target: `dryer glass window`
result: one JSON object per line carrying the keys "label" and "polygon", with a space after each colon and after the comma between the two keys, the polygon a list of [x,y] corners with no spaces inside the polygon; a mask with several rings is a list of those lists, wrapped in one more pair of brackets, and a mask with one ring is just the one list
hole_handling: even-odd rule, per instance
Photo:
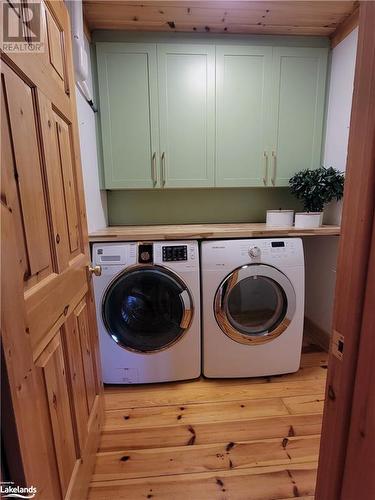
{"label": "dryer glass window", "polygon": [[237,283],[229,293],[227,300],[227,316],[231,324],[239,331],[245,334],[254,335],[261,335],[274,330],[283,320],[285,316],[287,308],[287,299],[284,291],[277,282],[267,276],[255,275],[246,278]]}
{"label": "dryer glass window", "polygon": [[167,348],[179,340],[190,325],[192,310],[192,303],[190,295],[183,283],[178,277],[164,269],[157,266],[150,266],[146,268],[137,268],[124,273],[107,290],[103,303],[103,318],[109,333],[115,342],[127,349],[144,353],[153,352]]}

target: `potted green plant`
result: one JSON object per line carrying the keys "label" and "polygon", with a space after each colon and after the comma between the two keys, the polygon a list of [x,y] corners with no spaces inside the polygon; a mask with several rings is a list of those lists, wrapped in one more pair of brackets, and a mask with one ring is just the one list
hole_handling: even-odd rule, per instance
{"label": "potted green plant", "polygon": [[295,214],[295,227],[310,228],[318,227],[321,225],[324,206],[334,199],[338,200],[342,199],[344,187],[344,173],[331,167],[327,168],[323,166],[314,170],[310,169],[303,170],[295,174],[289,181],[291,192],[295,197],[302,201],[305,212]]}

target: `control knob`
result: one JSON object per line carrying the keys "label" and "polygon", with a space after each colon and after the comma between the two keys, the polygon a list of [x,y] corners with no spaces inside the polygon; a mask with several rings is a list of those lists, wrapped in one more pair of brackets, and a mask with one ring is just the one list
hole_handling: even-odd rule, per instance
{"label": "control knob", "polygon": [[248,253],[251,258],[255,258],[259,257],[261,253],[261,249],[259,247],[255,246],[250,248]]}

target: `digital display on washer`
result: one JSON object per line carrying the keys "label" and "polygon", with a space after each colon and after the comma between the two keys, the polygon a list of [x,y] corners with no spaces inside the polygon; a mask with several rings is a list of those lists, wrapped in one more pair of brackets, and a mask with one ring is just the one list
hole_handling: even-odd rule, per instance
{"label": "digital display on washer", "polygon": [[273,248],[278,247],[285,247],[285,243],[283,242],[277,241],[279,242],[271,242],[271,245]]}
{"label": "digital display on washer", "polygon": [[185,245],[181,245],[179,246],[163,246],[162,251],[162,260],[166,262],[171,261],[186,261],[188,260],[187,255],[187,246]]}

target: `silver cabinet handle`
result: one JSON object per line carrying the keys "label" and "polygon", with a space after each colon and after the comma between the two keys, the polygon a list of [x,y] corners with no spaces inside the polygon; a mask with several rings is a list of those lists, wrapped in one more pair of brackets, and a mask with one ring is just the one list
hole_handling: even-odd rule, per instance
{"label": "silver cabinet handle", "polygon": [[165,168],[165,152],[163,152],[161,158],[162,176],[162,184],[164,187],[166,183]]}
{"label": "silver cabinet handle", "polygon": [[275,151],[272,151],[273,165],[273,174],[271,180],[272,185],[275,186],[276,177],[277,163],[277,159]]}
{"label": "silver cabinet handle", "polygon": [[155,187],[157,183],[157,179],[156,162],[156,152],[154,152],[152,156],[152,160],[151,165],[152,175],[153,187]]}
{"label": "silver cabinet handle", "polygon": [[268,171],[268,155],[266,151],[265,150],[263,154],[264,156],[264,173],[263,182],[265,186],[267,185]]}

